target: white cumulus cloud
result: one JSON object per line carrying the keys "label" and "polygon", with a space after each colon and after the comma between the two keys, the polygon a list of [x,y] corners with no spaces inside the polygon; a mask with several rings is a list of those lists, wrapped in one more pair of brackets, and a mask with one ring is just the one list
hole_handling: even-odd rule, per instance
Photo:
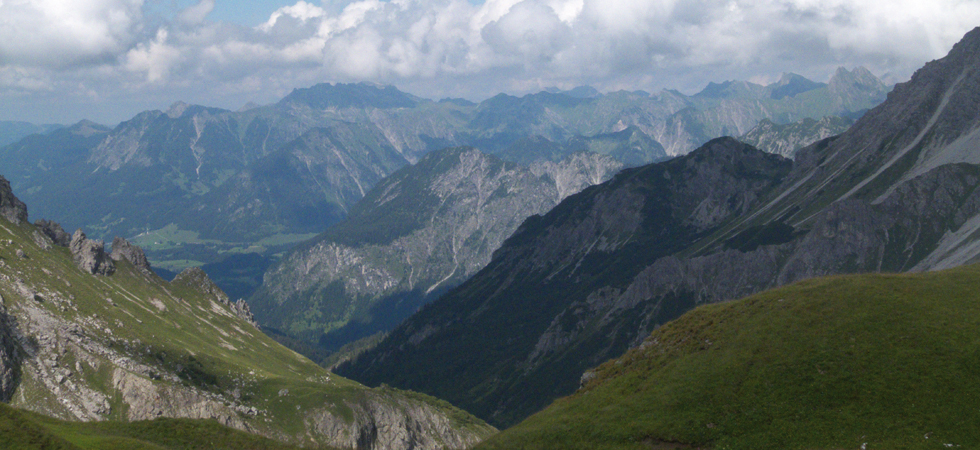
{"label": "white cumulus cloud", "polygon": [[5,0],[0,5],[0,63],[5,66],[42,67],[59,68],[109,59],[126,50],[138,36],[142,22],[142,0]]}
{"label": "white cumulus cloud", "polygon": [[519,94],[549,86],[572,87],[589,83],[601,90],[678,88],[691,93],[711,81],[730,79],[773,79],[783,72],[795,72],[824,82],[838,66],[862,66],[901,82],[926,61],[943,56],[962,35],[980,23],[980,0],[908,0],[855,2],[851,0],[490,0],[476,5],[467,0],[344,0],[302,1],[269,12],[268,20],[254,28],[208,20],[218,0],[200,0],[163,21],[148,19],[143,0],[1,0],[0,5],[0,98],[33,90],[80,92],[79,84],[105,102],[139,93],[165,104],[176,99],[228,107],[250,100],[270,102],[294,88],[326,81],[371,81],[389,83],[427,97],[460,96],[478,99],[503,91]]}

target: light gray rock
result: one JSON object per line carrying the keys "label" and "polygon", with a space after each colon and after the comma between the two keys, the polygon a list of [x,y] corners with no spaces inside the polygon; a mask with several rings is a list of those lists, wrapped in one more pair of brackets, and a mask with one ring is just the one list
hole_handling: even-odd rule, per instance
{"label": "light gray rock", "polygon": [[124,238],[116,237],[112,243],[112,250],[110,256],[114,261],[119,261],[126,260],[133,264],[139,270],[146,274],[153,273],[150,264],[143,250],[138,246],[132,244]]}
{"label": "light gray rock", "polygon": [[103,241],[88,240],[84,233],[79,229],[73,235],[69,246],[73,260],[80,269],[94,275],[110,275],[115,272],[115,267],[110,257],[105,251]]}
{"label": "light gray rock", "polygon": [[49,250],[52,246],[51,239],[46,236],[36,229],[32,234],[32,238],[35,243],[43,250]]}

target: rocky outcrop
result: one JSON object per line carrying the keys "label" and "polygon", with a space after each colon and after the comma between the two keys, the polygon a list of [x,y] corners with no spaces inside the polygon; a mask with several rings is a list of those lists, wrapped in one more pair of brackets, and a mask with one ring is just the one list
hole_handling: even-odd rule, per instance
{"label": "rocky outcrop", "polygon": [[82,270],[94,275],[112,275],[115,271],[115,266],[109,256],[105,251],[103,241],[87,239],[85,234],[79,228],[72,236],[69,246],[74,263]]}
{"label": "rocky outcrop", "polygon": [[179,272],[171,282],[174,285],[186,287],[194,290],[210,299],[225,304],[229,303],[228,297],[208,276],[204,271],[196,267],[191,267]]}
{"label": "rocky outcrop", "polygon": [[0,216],[15,224],[19,224],[28,220],[28,214],[26,205],[13,194],[11,187],[10,182],[2,176],[0,176]]}
{"label": "rocky outcrop", "polygon": [[61,225],[56,222],[44,219],[40,219],[34,223],[39,231],[45,235],[55,244],[64,247],[68,247],[71,242],[72,236],[66,232],[64,230]]}
{"label": "rocky outcrop", "polygon": [[191,267],[180,272],[170,283],[176,286],[181,286],[195,290],[206,298],[224,305],[229,306],[236,315],[243,320],[258,328],[259,326],[247,302],[242,299],[231,301],[226,293],[212,281],[204,271],[199,268]]}
{"label": "rocky outcrop", "polygon": [[111,259],[115,261],[127,260],[146,275],[152,273],[150,264],[143,250],[138,246],[132,244],[124,238],[116,237],[112,243],[112,250],[110,254]]}
{"label": "rocky outcrop", "polygon": [[238,317],[259,329],[260,327],[251,311],[249,304],[243,299],[239,299],[235,301],[229,301],[227,304]]}
{"label": "rocky outcrop", "polygon": [[479,439],[474,435],[462,434],[456,431],[446,416],[425,403],[414,399],[404,397],[402,392],[382,387],[375,395],[356,403],[347,403],[354,417],[353,423],[345,423],[328,410],[322,410],[308,417],[304,420],[321,435],[336,436],[333,445],[343,448],[368,449],[424,449],[428,450],[447,449],[467,449],[479,443]]}
{"label": "rocky outcrop", "polygon": [[197,419],[214,419],[223,425],[243,430],[250,430],[239,410],[229,406],[218,396],[184,386],[155,383],[150,379],[117,367],[112,374],[111,387],[118,392],[127,406],[127,419],[131,421],[150,420],[160,417],[175,417]]}

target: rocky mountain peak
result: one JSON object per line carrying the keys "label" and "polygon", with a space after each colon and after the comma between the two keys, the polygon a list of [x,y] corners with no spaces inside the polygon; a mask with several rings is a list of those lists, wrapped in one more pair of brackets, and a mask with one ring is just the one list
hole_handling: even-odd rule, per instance
{"label": "rocky mountain peak", "polygon": [[[980,155],[975,150],[980,143],[980,70],[980,31],[974,29],[945,57],[928,63],[917,71],[908,82],[897,84],[886,101],[866,114],[831,145],[805,149],[797,154],[798,166],[794,178],[810,177],[798,190],[803,198],[819,199],[821,203],[856,197],[881,201],[898,186],[945,164],[965,163],[980,164]],[[822,191],[821,186],[834,180],[850,187],[832,192]],[[860,68],[846,74],[853,79],[863,76]],[[839,80],[846,80],[846,76],[834,76]]]}
{"label": "rocky mountain peak", "polygon": [[826,86],[826,84],[812,81],[800,75],[792,73],[785,73],[779,81],[767,87],[772,89],[770,97],[777,100],[787,97],[793,97],[799,94]]}
{"label": "rocky mountain peak", "polygon": [[178,118],[184,114],[191,105],[181,101],[177,101],[171,105],[166,113],[170,118],[174,119]]}
{"label": "rocky mountain peak", "polygon": [[301,88],[295,89],[278,103],[282,105],[299,104],[322,110],[333,108],[377,108],[381,109],[398,108],[408,108],[416,106],[418,100],[412,96],[399,90],[392,86],[384,86],[365,83],[348,84],[340,83],[334,84],[323,83],[307,88]]}
{"label": "rocky mountain peak", "polygon": [[69,246],[73,260],[80,269],[94,275],[112,275],[115,271],[115,267],[113,261],[105,251],[103,241],[87,239],[85,233],[79,228],[72,236]]}
{"label": "rocky mountain peak", "polygon": [[69,132],[75,135],[87,138],[100,133],[105,133],[109,131],[109,128],[103,125],[87,120],[82,120],[68,128]]}
{"label": "rocky mountain peak", "polygon": [[849,71],[843,67],[839,67],[828,83],[832,92],[848,91],[856,88],[863,89],[885,89],[884,83],[864,67],[859,66]]}
{"label": "rocky mountain peak", "polygon": [[0,175],[0,215],[12,223],[19,224],[28,220],[28,214],[26,205],[22,202],[14,195],[10,184],[8,180]]}
{"label": "rocky mountain peak", "polygon": [[124,238],[116,237],[112,243],[112,251],[110,255],[111,259],[116,261],[127,260],[141,271],[147,274],[151,273],[151,267],[145,254],[141,247],[132,244]]}

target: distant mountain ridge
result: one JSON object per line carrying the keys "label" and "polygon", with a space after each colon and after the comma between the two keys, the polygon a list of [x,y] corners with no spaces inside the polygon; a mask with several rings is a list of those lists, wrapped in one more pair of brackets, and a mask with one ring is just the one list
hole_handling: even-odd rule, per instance
{"label": "distant mountain ridge", "polygon": [[[375,183],[407,164],[414,164],[430,151],[467,144],[527,164],[545,160],[556,161],[582,150],[607,154],[631,166],[685,153],[716,136],[745,133],[764,117],[779,123],[869,108],[883,98],[886,87],[861,69],[839,71],[828,85],[804,91],[796,88],[775,100],[770,91],[780,88],[751,85],[747,92],[722,98],[689,97],[669,90],[653,95],[640,91],[599,94],[585,87],[567,92],[530,94],[520,98],[502,94],[477,104],[457,101],[434,101],[418,98],[389,86],[365,84],[322,84],[295,90],[278,103],[235,111],[176,103],[167,111],[147,111],[110,129],[86,123],[20,141],[0,150],[0,163],[21,195],[42,214],[73,227],[83,227],[96,237],[128,236],[143,246],[158,266],[177,271],[189,265],[216,263],[248,251],[271,255],[338,222]],[[85,137],[75,142],[64,141],[66,134]]]}
{"label": "distant mountain ridge", "polygon": [[32,134],[45,134],[64,126],[55,124],[43,125],[39,125],[27,122],[19,121],[0,121],[0,147],[16,142],[23,138]]}
{"label": "distant mountain ridge", "polygon": [[795,123],[779,125],[767,119],[763,119],[757,126],[745,134],[739,137],[739,140],[754,146],[761,150],[791,158],[801,149],[821,140],[838,135],[844,132],[853,124],[853,120],[847,118],[832,116],[828,116],[817,120],[807,118]]}
{"label": "distant mountain ridge", "polygon": [[[569,198],[546,215],[531,218],[506,242],[483,271],[407,320],[375,348],[337,371],[359,380],[443,393],[448,399],[497,424],[510,425],[558,397],[574,391],[583,370],[638,344],[654,328],[696,305],[733,299],[802,279],[829,274],[880,271],[918,271],[945,268],[980,260],[975,231],[980,227],[980,149],[980,105],[980,27],[967,34],[944,58],[928,63],[840,136],[824,139],[798,152],[793,162],[772,156],[775,169],[758,173],[764,153],[729,139],[715,140],[685,157],[632,170]],[[625,177],[641,178],[659,188],[622,189]],[[862,80],[860,70],[826,86],[842,93],[850,80]],[[689,163],[700,175],[680,177],[672,167]],[[530,311],[527,315],[507,316],[504,311]],[[653,203],[671,210],[646,211]],[[435,374],[452,373],[451,381]]]}

